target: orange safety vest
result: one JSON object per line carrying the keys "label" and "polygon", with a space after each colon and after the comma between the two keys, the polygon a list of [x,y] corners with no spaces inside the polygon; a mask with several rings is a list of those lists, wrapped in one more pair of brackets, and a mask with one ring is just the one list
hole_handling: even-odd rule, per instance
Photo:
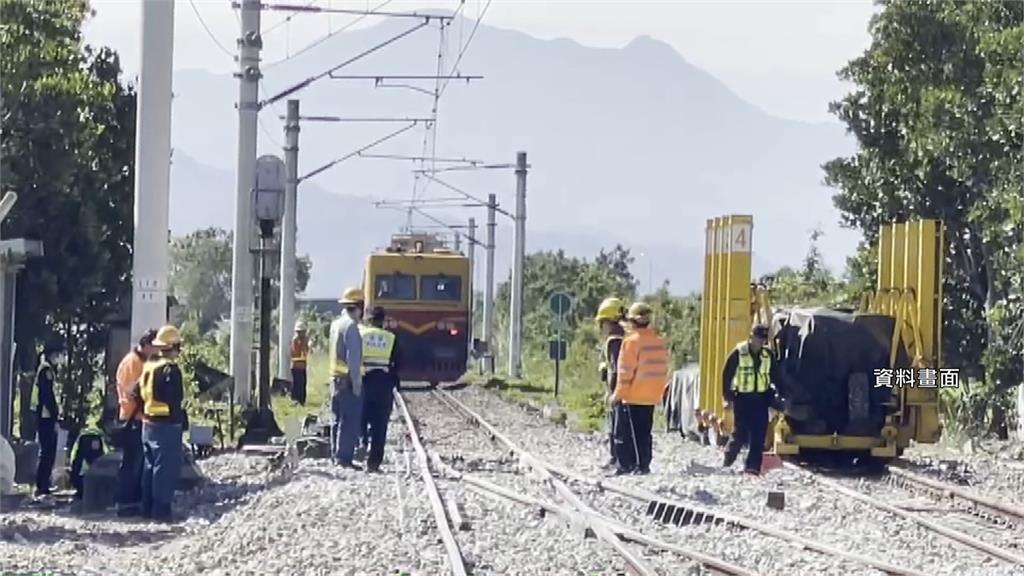
{"label": "orange safety vest", "polygon": [[309,351],[309,346],[308,341],[302,341],[297,337],[292,339],[291,346],[291,360],[292,368],[302,369],[306,367]]}
{"label": "orange safety vest", "polygon": [[144,366],[144,361],[133,349],[123,358],[118,367],[116,375],[119,411],[119,417],[122,422],[130,419],[141,420],[142,414],[138,407],[140,396],[139,384]]}
{"label": "orange safety vest", "polygon": [[663,338],[650,328],[639,328],[624,338],[618,360],[617,382],[613,397],[626,404],[649,405],[656,405],[660,403],[669,376],[668,355],[667,347]]}

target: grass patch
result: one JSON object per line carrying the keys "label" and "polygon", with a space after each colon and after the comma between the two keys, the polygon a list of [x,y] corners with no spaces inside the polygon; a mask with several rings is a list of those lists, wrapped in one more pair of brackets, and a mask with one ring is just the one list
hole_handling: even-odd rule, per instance
{"label": "grass patch", "polygon": [[329,360],[326,354],[310,355],[307,370],[306,402],[304,406],[298,405],[292,401],[290,397],[276,396],[272,397],[272,408],[279,426],[284,427],[284,423],[290,418],[299,417],[303,419],[309,414],[319,414],[329,396],[330,385],[329,372]]}

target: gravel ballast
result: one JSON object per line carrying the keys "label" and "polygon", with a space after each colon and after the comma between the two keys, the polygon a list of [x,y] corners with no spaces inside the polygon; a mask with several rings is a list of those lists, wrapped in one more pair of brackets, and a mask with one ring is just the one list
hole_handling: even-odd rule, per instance
{"label": "gravel ballast", "polygon": [[[340,469],[323,460],[302,460],[295,470],[280,469],[263,457],[234,454],[216,456],[199,463],[210,481],[191,493],[179,493],[175,507],[189,517],[171,527],[108,517],[77,517],[67,512],[22,508],[0,514],[0,572],[47,571],[75,575],[220,574],[447,574],[446,555],[404,425],[396,407],[390,426],[389,443],[382,475]],[[1024,573],[1024,569],[955,543],[916,524],[831,492],[803,472],[782,468],[755,479],[721,467],[721,451],[656,430],[652,475],[613,477],[600,467],[607,459],[607,435],[574,433],[539,413],[474,386],[451,392],[520,446],[544,460],[593,478],[652,492],[715,511],[727,511],[827,545],[933,575],[1004,576]],[[453,532],[472,574],[620,574],[626,563],[607,545],[553,514],[487,494],[442,471],[435,478],[444,500],[456,502],[469,527]],[[760,574],[813,575],[874,575],[882,573],[860,563],[829,557],[759,533],[727,525],[666,526],[646,516],[646,504],[597,490],[588,484],[567,483],[588,505],[603,514],[660,540],[720,558]],[[426,448],[449,468],[553,504],[566,505],[553,490],[486,433],[426,391],[409,390],[405,395]],[[1024,555],[1024,534],[1019,527],[994,525],[909,491],[875,479],[832,478],[845,486],[861,490],[893,505],[924,509],[927,518]],[[908,456],[921,462],[920,473],[951,481],[966,473],[973,491],[994,497],[1024,494],[1024,474],[1016,474],[1016,463],[978,455],[955,459],[968,465],[965,472],[936,455]],[[628,542],[627,547],[660,574],[706,574],[707,570],[681,555]],[[776,511],[765,506],[769,490],[785,492],[785,509]]]}
{"label": "gravel ballast", "polygon": [[[1016,567],[950,540],[913,523],[825,489],[800,472],[785,469],[775,470],[758,479],[739,474],[740,462],[731,470],[721,469],[721,451],[684,440],[677,434],[656,431],[652,475],[609,478],[611,482],[678,497],[710,508],[732,512],[824,544],[937,576],[964,574],[982,576],[1023,574],[1024,567]],[[526,449],[560,465],[592,477],[608,477],[600,468],[606,456],[605,434],[580,434],[553,425],[535,409],[516,406],[488,391],[473,387],[455,392],[458,398]],[[684,537],[680,540],[699,550],[766,573],[807,574],[877,574],[876,569],[827,558],[820,554],[803,551],[781,541],[745,531],[730,537],[705,526],[673,529]],[[847,479],[840,482],[850,487],[860,486],[890,504],[905,503],[915,495],[884,483]],[[765,506],[769,490],[785,492],[785,510],[777,511]],[[952,515],[964,522],[978,522],[967,514],[938,514],[927,516],[941,523]],[[1002,545],[1022,535],[1012,528],[992,544]],[[636,503],[618,504],[636,510]],[[968,532],[975,537],[986,538],[981,532]]]}

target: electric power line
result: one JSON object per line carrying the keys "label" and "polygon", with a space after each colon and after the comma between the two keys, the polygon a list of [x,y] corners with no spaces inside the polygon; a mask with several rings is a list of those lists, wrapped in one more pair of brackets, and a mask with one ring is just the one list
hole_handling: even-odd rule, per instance
{"label": "electric power line", "polygon": [[[480,24],[487,12],[493,0],[488,0],[482,11],[476,21],[465,44],[461,49],[452,68],[453,73],[457,68],[470,45]],[[451,79],[447,79],[439,91],[442,95]],[[448,76],[452,75],[450,72]]]}
{"label": "electric power line", "polygon": [[235,58],[235,54],[226,48],[217,38],[212,32],[199,12],[194,0],[189,0],[191,7],[199,22],[210,38],[220,49],[220,50],[233,59]]}
{"label": "electric power line", "polygon": [[[290,22],[296,14],[302,13],[302,11],[297,11],[294,13],[289,15],[282,20],[271,26],[261,32],[261,36],[265,36],[271,32]],[[308,8],[320,0],[311,0],[302,7],[303,9]]]}
{"label": "electric power line", "polygon": [[395,0],[385,0],[366,13],[359,16],[337,30],[332,31],[311,43],[294,53],[280,60],[268,63],[263,66],[263,70],[268,70],[299,56],[304,53],[321,44],[334,36],[351,28],[370,15],[394,1]]}

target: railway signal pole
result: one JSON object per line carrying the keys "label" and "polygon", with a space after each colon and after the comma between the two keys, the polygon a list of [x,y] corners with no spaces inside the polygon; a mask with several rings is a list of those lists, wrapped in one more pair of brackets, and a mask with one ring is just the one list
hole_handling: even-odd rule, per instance
{"label": "railway signal pole", "polygon": [[475,218],[468,218],[468,248],[469,274],[469,285],[468,289],[469,299],[468,335],[467,336],[468,342],[472,345],[475,334],[474,326],[475,306],[475,302],[476,246],[477,242],[476,235],[476,231],[477,227]]}
{"label": "railway signal pole", "polygon": [[494,299],[495,238],[497,205],[496,194],[488,194],[487,230],[485,276],[483,322],[483,339],[487,346],[487,355],[485,356],[490,374],[495,374],[495,362],[493,353],[494,317],[493,311]]}
{"label": "railway signal pole", "polygon": [[284,380],[291,380],[290,364],[291,360],[290,351],[291,336],[295,322],[296,243],[297,229],[298,144],[299,131],[299,100],[293,99],[287,101],[287,115],[285,125],[285,143],[284,152],[286,172],[285,199],[282,227],[279,309],[278,378]]}
{"label": "railway signal pole", "polygon": [[509,364],[508,371],[511,378],[520,378],[522,374],[521,349],[523,310],[523,274],[525,247],[526,195],[527,155],[523,150],[517,153],[516,170],[516,193],[514,241],[514,256],[510,302]]}
{"label": "railway signal pole", "polygon": [[239,127],[236,183],[235,222],[233,245],[230,371],[235,381],[235,401],[244,406],[250,402],[253,335],[253,218],[251,195],[254,189],[257,148],[257,127],[259,107],[259,80],[261,76],[258,59],[263,42],[260,33],[260,0],[241,0],[241,29],[238,41],[239,53],[239,96],[238,107]]}

